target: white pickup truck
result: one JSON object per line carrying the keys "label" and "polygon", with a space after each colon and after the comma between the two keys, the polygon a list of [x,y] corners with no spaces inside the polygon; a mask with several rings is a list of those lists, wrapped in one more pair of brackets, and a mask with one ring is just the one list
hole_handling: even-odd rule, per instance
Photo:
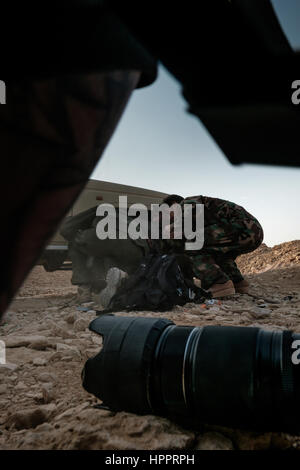
{"label": "white pickup truck", "polygon": [[[67,216],[74,216],[101,203],[109,203],[118,208],[119,196],[127,196],[128,205],[135,203],[141,203],[150,208],[152,203],[161,203],[163,198],[168,194],[142,188],[114,183],[90,179],[82,192],[72,207]],[[43,265],[46,271],[54,271],[60,269],[72,269],[70,260],[68,257],[68,241],[59,233],[60,227],[46,248],[38,263],[38,264]]]}

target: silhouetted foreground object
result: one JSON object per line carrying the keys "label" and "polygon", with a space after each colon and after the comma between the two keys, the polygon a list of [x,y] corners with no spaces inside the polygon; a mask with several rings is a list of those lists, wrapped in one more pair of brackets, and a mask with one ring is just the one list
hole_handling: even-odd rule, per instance
{"label": "silhouetted foreground object", "polygon": [[198,427],[203,423],[218,424],[265,430],[300,430],[300,412],[299,408],[300,386],[299,341],[300,335],[289,331],[268,331],[257,328],[209,326],[205,327],[177,326],[170,320],[158,318],[119,317],[111,315],[104,315],[91,322],[89,329],[105,337],[102,351],[87,361],[82,372],[83,387],[103,401],[103,406],[115,411],[123,410],[139,414],[157,414],[166,416],[187,426]]}
{"label": "silhouetted foreground object", "polygon": [[1,263],[0,286],[0,316],[5,310],[56,229],[84,187],[110,139],[132,93],[137,88],[149,85],[155,80],[157,72],[156,60],[147,51],[130,33],[122,21],[100,1],[55,1],[42,5],[30,0],[25,6],[19,2],[17,9],[7,3],[1,10],[1,17],[6,19],[0,32],[1,43],[10,43],[1,56],[1,78],[6,84],[6,105],[0,107],[0,197],[6,203],[2,213],[0,242],[4,248]]}
{"label": "silhouetted foreground object", "polygon": [[142,2],[135,1],[109,0],[110,6],[140,42],[160,60],[182,85],[184,98],[189,102],[189,111],[199,117],[232,164],[251,163],[289,165],[300,166],[300,143],[298,137],[298,132],[300,121],[300,107],[293,104],[291,98],[293,93],[292,84],[299,77],[300,55],[292,49],[278,21],[270,0],[212,0],[205,2],[186,2],[180,6],[170,2],[151,2],[146,5]]}

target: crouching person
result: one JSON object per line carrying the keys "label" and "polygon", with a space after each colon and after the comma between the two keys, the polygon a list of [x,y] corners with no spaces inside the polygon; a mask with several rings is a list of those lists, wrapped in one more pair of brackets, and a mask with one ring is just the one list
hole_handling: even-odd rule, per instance
{"label": "crouching person", "polygon": [[203,204],[204,210],[204,243],[201,249],[195,250],[188,250],[184,248],[187,240],[183,236],[181,240],[173,239],[175,221],[171,224],[170,239],[159,240],[160,248],[163,252],[177,251],[184,251],[193,260],[193,268],[196,278],[201,279],[201,287],[210,291],[215,298],[240,293],[248,293],[249,284],[242,275],[236,264],[235,260],[239,255],[251,252],[260,246],[263,240],[263,230],[258,220],[242,207],[230,201],[204,196],[197,196],[184,198],[177,195],[169,195],[163,202],[176,212],[176,204],[180,204],[182,210],[178,212],[184,216],[184,204],[191,204],[193,217],[196,218],[196,204]]}

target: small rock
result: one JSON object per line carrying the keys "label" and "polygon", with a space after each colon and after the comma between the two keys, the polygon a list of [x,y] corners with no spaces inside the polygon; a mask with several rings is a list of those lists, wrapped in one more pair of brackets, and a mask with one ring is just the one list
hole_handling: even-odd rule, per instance
{"label": "small rock", "polygon": [[[40,344],[47,345],[47,340],[45,336],[34,335],[31,335],[27,336],[7,336],[6,339],[5,343],[7,348],[28,347],[29,345]],[[46,345],[44,348],[45,349]]]}
{"label": "small rock", "polygon": [[47,421],[48,417],[46,412],[40,408],[33,408],[35,409],[25,410],[19,411],[8,418],[8,424],[16,428],[17,430],[34,428],[43,422]]}
{"label": "small rock", "polygon": [[35,366],[44,366],[46,365],[48,361],[44,358],[37,357],[32,360],[32,364]]}
{"label": "small rock", "polygon": [[250,311],[252,317],[257,318],[262,318],[269,317],[272,312],[272,310],[267,308],[253,307]]}
{"label": "small rock", "polygon": [[37,377],[37,379],[41,382],[49,383],[50,382],[57,382],[57,380],[58,380],[56,375],[52,373],[48,372],[41,372]]}
{"label": "small rock", "polygon": [[47,330],[48,334],[51,330],[52,327],[53,329],[54,322],[49,318],[46,319],[46,316],[43,320],[43,325],[45,330]]}
{"label": "small rock", "polygon": [[56,404],[52,403],[48,404],[47,404],[40,406],[40,409],[47,414],[47,417],[53,416],[52,415],[57,409],[57,408]]}
{"label": "small rock", "polygon": [[73,339],[77,337],[73,334],[75,333],[70,332],[58,325],[54,324],[54,325],[51,330],[51,333],[55,336],[62,337],[60,338],[67,339]]}
{"label": "small rock", "polygon": [[77,355],[76,357],[72,355],[68,355],[66,356],[61,356],[61,361],[67,362],[71,362],[73,359],[77,359],[78,357]]}
{"label": "small rock", "polygon": [[45,404],[49,403],[55,398],[55,394],[53,388],[53,384],[51,383],[44,383],[43,387],[42,385],[42,390],[43,400]]}
{"label": "small rock", "polygon": [[207,432],[200,436],[197,444],[195,448],[195,450],[233,450],[233,445],[232,441],[228,438],[219,433],[215,432]]}
{"label": "small rock", "polygon": [[54,421],[58,421],[67,417],[69,417],[75,414],[75,412],[76,408],[70,408],[66,410],[65,411],[58,415],[54,418]]}
{"label": "small rock", "polygon": [[31,343],[30,343],[28,347],[32,349],[39,350],[46,350],[48,346],[49,348],[49,343],[45,337],[44,339],[36,340]]}
{"label": "small rock", "polygon": [[84,307],[90,307],[95,305],[95,302],[93,301],[89,302],[86,302],[82,304]]}
{"label": "small rock", "polygon": [[54,352],[49,358],[49,362],[53,362],[60,361],[61,359],[61,352]]}
{"label": "small rock", "polygon": [[69,324],[74,324],[74,323],[76,319],[76,315],[74,313],[70,313],[65,317],[65,321]]}
{"label": "small rock", "polygon": [[269,303],[274,304],[276,307],[276,305],[281,303],[280,299],[276,298],[266,298],[265,301]]}
{"label": "small rock", "polygon": [[25,396],[32,399],[37,403],[41,403],[43,400],[43,395],[41,393],[37,393],[29,392],[24,394],[26,395]]}
{"label": "small rock", "polygon": [[[72,345],[74,340],[75,339],[68,339],[70,338],[66,339],[65,338],[64,343],[60,343],[63,344],[68,345]],[[55,348],[56,350],[56,347],[57,343],[56,343]]]}
{"label": "small rock", "polygon": [[102,336],[99,335],[95,336],[95,335],[91,337],[93,344],[100,346],[102,346],[103,342],[103,340]]}
{"label": "small rock", "polygon": [[18,369],[18,365],[16,364],[10,363],[6,363],[4,364],[0,364],[0,375],[1,373],[3,374],[10,373],[16,371]]}
{"label": "small rock", "polygon": [[90,322],[90,320],[81,318],[79,318],[79,319],[75,321],[74,326],[74,330],[78,332],[81,331],[85,331],[87,329]]}
{"label": "small rock", "polygon": [[58,361],[68,361],[81,359],[81,354],[78,348],[61,343],[57,343],[56,347],[57,351],[48,359],[53,362]]}
{"label": "small rock", "polygon": [[8,376],[7,379],[8,380],[11,382],[15,382],[18,378],[19,377],[15,374],[12,374]]}
{"label": "small rock", "polygon": [[87,332],[85,333],[81,333],[80,336],[81,339],[91,339],[92,335],[92,334],[91,332]]}
{"label": "small rock", "polygon": [[54,429],[52,425],[46,422],[42,424],[38,426],[37,425],[36,431],[41,432],[49,432],[53,430]]}
{"label": "small rock", "polygon": [[16,390],[23,390],[27,388],[26,384],[24,382],[20,381],[14,388]]}
{"label": "small rock", "polygon": [[6,393],[7,391],[7,386],[4,384],[0,384],[0,395]]}
{"label": "small rock", "polygon": [[79,349],[74,346],[70,346],[66,344],[62,343],[57,343],[56,345],[56,349],[58,352],[61,351],[65,352],[74,351],[80,354]]}
{"label": "small rock", "polygon": [[208,310],[208,312],[209,314],[218,313],[220,312],[220,308],[216,306],[212,306],[214,307],[210,307]]}
{"label": "small rock", "polygon": [[95,356],[99,351],[98,347],[97,349],[86,349],[85,352],[88,357]]}

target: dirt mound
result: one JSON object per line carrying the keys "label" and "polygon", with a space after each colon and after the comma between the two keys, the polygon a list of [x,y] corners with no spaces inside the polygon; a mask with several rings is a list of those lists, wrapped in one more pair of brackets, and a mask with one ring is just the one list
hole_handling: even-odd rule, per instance
{"label": "dirt mound", "polygon": [[264,243],[252,253],[242,255],[237,258],[237,263],[240,270],[245,274],[258,273],[276,269],[300,264],[300,240],[296,240],[294,241],[287,242],[271,247],[269,247]]}

